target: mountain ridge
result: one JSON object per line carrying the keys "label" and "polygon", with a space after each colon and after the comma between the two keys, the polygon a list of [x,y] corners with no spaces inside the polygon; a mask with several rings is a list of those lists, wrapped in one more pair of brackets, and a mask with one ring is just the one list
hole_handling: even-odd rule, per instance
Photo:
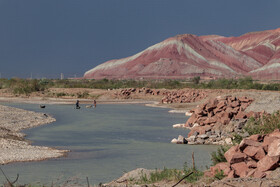
{"label": "mountain ridge", "polygon": [[247,33],[236,37],[227,37],[216,35],[211,35],[199,36],[192,34],[184,34],[175,36],[153,45],[138,53],[129,57],[111,60],[101,64],[90,70],[85,73],[83,78],[88,79],[140,79],[144,78],[151,79],[182,79],[191,78],[195,76],[199,76],[204,79],[219,78],[232,78],[244,76],[251,76],[258,79],[280,79],[280,28],[272,30],[260,31]]}

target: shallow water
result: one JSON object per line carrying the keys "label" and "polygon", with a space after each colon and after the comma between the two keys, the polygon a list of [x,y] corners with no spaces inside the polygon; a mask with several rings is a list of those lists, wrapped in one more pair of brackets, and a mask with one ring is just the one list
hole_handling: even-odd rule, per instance
{"label": "shallow water", "polygon": [[[27,139],[33,141],[33,145],[41,145],[54,147],[60,149],[69,149],[71,151],[66,158],[51,159],[46,161],[8,164],[0,167],[13,179],[18,172],[20,174],[19,183],[35,183],[37,180],[44,184],[49,184],[53,181],[59,180],[60,182],[72,177],[77,177],[81,179],[80,182],[86,182],[86,177],[88,177],[91,184],[105,183],[119,177],[125,172],[138,168],[143,168],[152,169],[165,167],[182,169],[185,162],[191,164],[191,153],[195,152],[195,165],[201,168],[210,165],[210,153],[215,150],[218,146],[190,145],[175,145],[170,143],[171,139],[180,135],[186,136],[189,131],[182,129],[173,129],[172,125],[176,123],[184,123],[187,118],[184,114],[180,114],[168,113],[168,109],[147,107],[141,105],[131,104],[99,105],[95,108],[86,109],[83,105],[80,110],[76,110],[73,105],[46,105],[46,109],[40,109],[38,105],[30,104],[3,104],[38,112],[42,112],[50,114],[58,120],[54,123],[23,131],[27,134]],[[5,180],[0,176],[1,182]]]}

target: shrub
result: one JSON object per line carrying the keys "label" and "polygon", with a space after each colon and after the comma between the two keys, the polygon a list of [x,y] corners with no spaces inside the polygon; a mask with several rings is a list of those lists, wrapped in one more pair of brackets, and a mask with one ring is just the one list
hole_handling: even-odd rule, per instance
{"label": "shrub", "polygon": [[248,135],[259,134],[267,134],[272,132],[276,129],[279,129],[280,127],[280,112],[278,111],[270,115],[264,115],[260,118],[259,119],[251,118],[249,119],[244,128],[244,130],[248,132],[250,134]]}
{"label": "shrub", "polygon": [[227,150],[229,150],[230,146],[220,146],[217,150],[217,151],[211,153],[211,156],[212,164],[215,165],[221,162],[226,162],[226,157],[225,159],[224,155]]}
{"label": "shrub", "polygon": [[214,177],[216,179],[220,180],[224,178],[225,176],[223,170],[219,171],[217,170],[215,171],[216,173]]}

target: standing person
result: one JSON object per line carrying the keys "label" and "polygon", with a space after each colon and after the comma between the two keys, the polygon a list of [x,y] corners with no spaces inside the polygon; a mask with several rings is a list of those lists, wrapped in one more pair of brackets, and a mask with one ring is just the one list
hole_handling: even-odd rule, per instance
{"label": "standing person", "polygon": [[77,100],[76,103],[76,109],[80,109],[79,102],[79,100]]}
{"label": "standing person", "polygon": [[96,100],[93,101],[94,107],[95,109],[96,107]]}

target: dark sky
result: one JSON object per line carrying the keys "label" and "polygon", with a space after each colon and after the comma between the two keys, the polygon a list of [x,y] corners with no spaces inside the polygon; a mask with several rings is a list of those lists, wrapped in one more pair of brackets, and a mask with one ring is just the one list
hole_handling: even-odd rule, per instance
{"label": "dark sky", "polygon": [[153,0],[0,0],[0,72],[2,78],[20,77],[25,78],[30,77],[32,72],[33,78],[58,78],[62,72],[66,77],[82,76],[84,72],[108,60],[126,57],[141,51],[152,45],[175,35],[189,33],[199,35],[216,34],[226,36],[238,36],[248,32],[280,28],[280,1],[276,0]]}

